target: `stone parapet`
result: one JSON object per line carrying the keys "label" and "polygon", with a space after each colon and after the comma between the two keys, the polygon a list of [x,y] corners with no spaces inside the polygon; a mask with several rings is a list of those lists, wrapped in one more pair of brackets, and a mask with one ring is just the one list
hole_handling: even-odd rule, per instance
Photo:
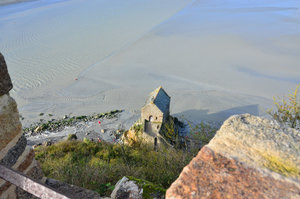
{"label": "stone parapet", "polygon": [[[17,170],[35,179],[40,180],[44,177],[41,169],[38,163],[34,158],[34,151],[30,147],[26,147],[27,141],[25,137],[22,132],[22,126],[19,117],[19,113],[17,108],[17,104],[13,98],[9,94],[9,92],[12,88],[12,84],[3,55],[0,52],[0,164]],[[0,198],[7,198],[11,199],[16,198],[37,198],[27,193],[8,182],[0,178]]]}

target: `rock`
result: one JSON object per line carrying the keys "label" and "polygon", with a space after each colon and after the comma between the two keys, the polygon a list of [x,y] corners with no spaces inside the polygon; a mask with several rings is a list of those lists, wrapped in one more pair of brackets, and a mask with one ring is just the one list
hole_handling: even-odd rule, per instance
{"label": "rock", "polygon": [[29,136],[33,136],[37,134],[32,130],[27,130],[27,135]]}
{"label": "rock", "polygon": [[73,185],[68,184],[54,179],[47,178],[45,182],[45,184],[56,190],[60,191],[60,192],[65,194],[69,196],[73,199],[82,199],[80,198],[89,199],[101,199],[101,197],[96,192],[89,190]]}
{"label": "rock", "polygon": [[43,130],[42,126],[40,126],[36,127],[37,128],[33,131],[36,133],[39,132]]}
{"label": "rock", "polygon": [[42,145],[42,143],[40,143],[33,145],[32,148],[34,149]]}
{"label": "rock", "polygon": [[4,96],[0,96],[0,150],[4,149],[13,139],[17,139],[14,141],[16,141],[21,137],[22,131],[22,127],[19,118],[19,114],[17,109],[17,105],[14,99],[8,95],[2,95]]}
{"label": "rock", "polygon": [[45,143],[44,141],[42,145],[45,146],[51,146],[53,144],[52,141],[45,141]]}
{"label": "rock", "polygon": [[140,189],[138,185],[133,181],[130,181],[128,178],[124,177],[122,179],[118,181],[111,195],[111,198],[114,199],[142,199],[142,197],[143,189]]}
{"label": "rock", "polygon": [[4,165],[8,167],[12,167],[17,161],[17,160],[22,154],[25,150],[27,143],[27,141],[24,135],[22,135],[15,145],[9,150],[0,162],[0,164]]}
{"label": "rock", "polygon": [[274,121],[254,116],[247,114],[242,115],[235,115],[226,120],[215,136],[208,145],[204,146],[198,154],[183,170],[179,177],[171,186],[167,191],[166,198],[260,198],[300,198],[300,132],[294,129],[286,128],[281,128],[279,124]]}
{"label": "rock", "polygon": [[3,55],[0,53],[0,84],[0,96],[5,95],[3,94],[8,94],[9,92],[13,87],[10,77],[8,73],[7,66]]}

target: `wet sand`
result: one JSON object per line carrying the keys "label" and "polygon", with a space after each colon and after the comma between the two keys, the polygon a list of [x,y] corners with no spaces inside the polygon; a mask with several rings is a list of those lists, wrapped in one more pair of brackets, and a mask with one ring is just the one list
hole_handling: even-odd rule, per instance
{"label": "wet sand", "polygon": [[247,112],[256,115],[265,115],[265,111],[272,103],[272,97],[285,95],[300,82],[300,3],[295,0],[286,1],[264,0],[257,2],[241,2],[237,0],[219,1],[191,1],[187,0],[145,1],[132,0],[124,2],[120,0],[110,1],[76,0],[52,1],[43,0],[11,5],[9,9],[0,6],[0,50],[5,56],[14,85],[12,96],[17,100],[20,111],[25,118],[25,125],[37,120],[39,112],[50,113],[59,116],[71,113],[79,115],[97,112],[104,112],[116,109],[125,109],[134,113],[142,107],[149,93],[161,84],[171,97],[171,114],[194,120],[225,120],[229,115]]}

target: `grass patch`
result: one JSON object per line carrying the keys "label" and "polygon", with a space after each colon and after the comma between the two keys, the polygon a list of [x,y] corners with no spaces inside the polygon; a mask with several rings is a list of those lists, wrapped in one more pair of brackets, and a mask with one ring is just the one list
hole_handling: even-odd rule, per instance
{"label": "grass patch", "polygon": [[79,186],[96,191],[103,196],[109,196],[116,182],[124,176],[130,176],[136,179],[144,179],[137,182],[144,183],[146,195],[151,193],[155,190],[165,191],[171,184],[178,177],[184,166],[186,166],[193,157],[191,153],[173,149],[174,148],[162,148],[158,151],[153,151],[153,145],[145,145],[132,147],[124,145],[115,144],[111,144],[103,142],[99,143],[93,142],[87,140],[83,141],[71,140],[73,141],[63,141],[48,147],[41,146],[35,149],[36,154],[36,158],[40,163],[44,173],[48,177]]}

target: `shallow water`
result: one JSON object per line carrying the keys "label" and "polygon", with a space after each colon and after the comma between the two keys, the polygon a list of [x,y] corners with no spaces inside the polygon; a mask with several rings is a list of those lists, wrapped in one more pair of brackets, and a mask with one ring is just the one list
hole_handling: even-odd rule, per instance
{"label": "shallow water", "polygon": [[223,120],[231,114],[248,112],[258,115],[264,114],[266,109],[271,103],[272,96],[281,96],[300,83],[300,2],[296,0],[283,1],[279,0],[246,1],[232,0],[200,0],[167,0],[163,1],[137,0],[124,1],[120,0],[107,1],[101,0],[41,0],[0,7],[0,50],[5,56],[14,85],[12,94],[18,102],[20,111],[27,119],[36,119],[39,112],[49,112],[58,115],[73,113],[103,112],[112,109],[120,109],[139,110],[151,90],[160,85],[164,87],[172,98],[171,112],[197,119]]}

